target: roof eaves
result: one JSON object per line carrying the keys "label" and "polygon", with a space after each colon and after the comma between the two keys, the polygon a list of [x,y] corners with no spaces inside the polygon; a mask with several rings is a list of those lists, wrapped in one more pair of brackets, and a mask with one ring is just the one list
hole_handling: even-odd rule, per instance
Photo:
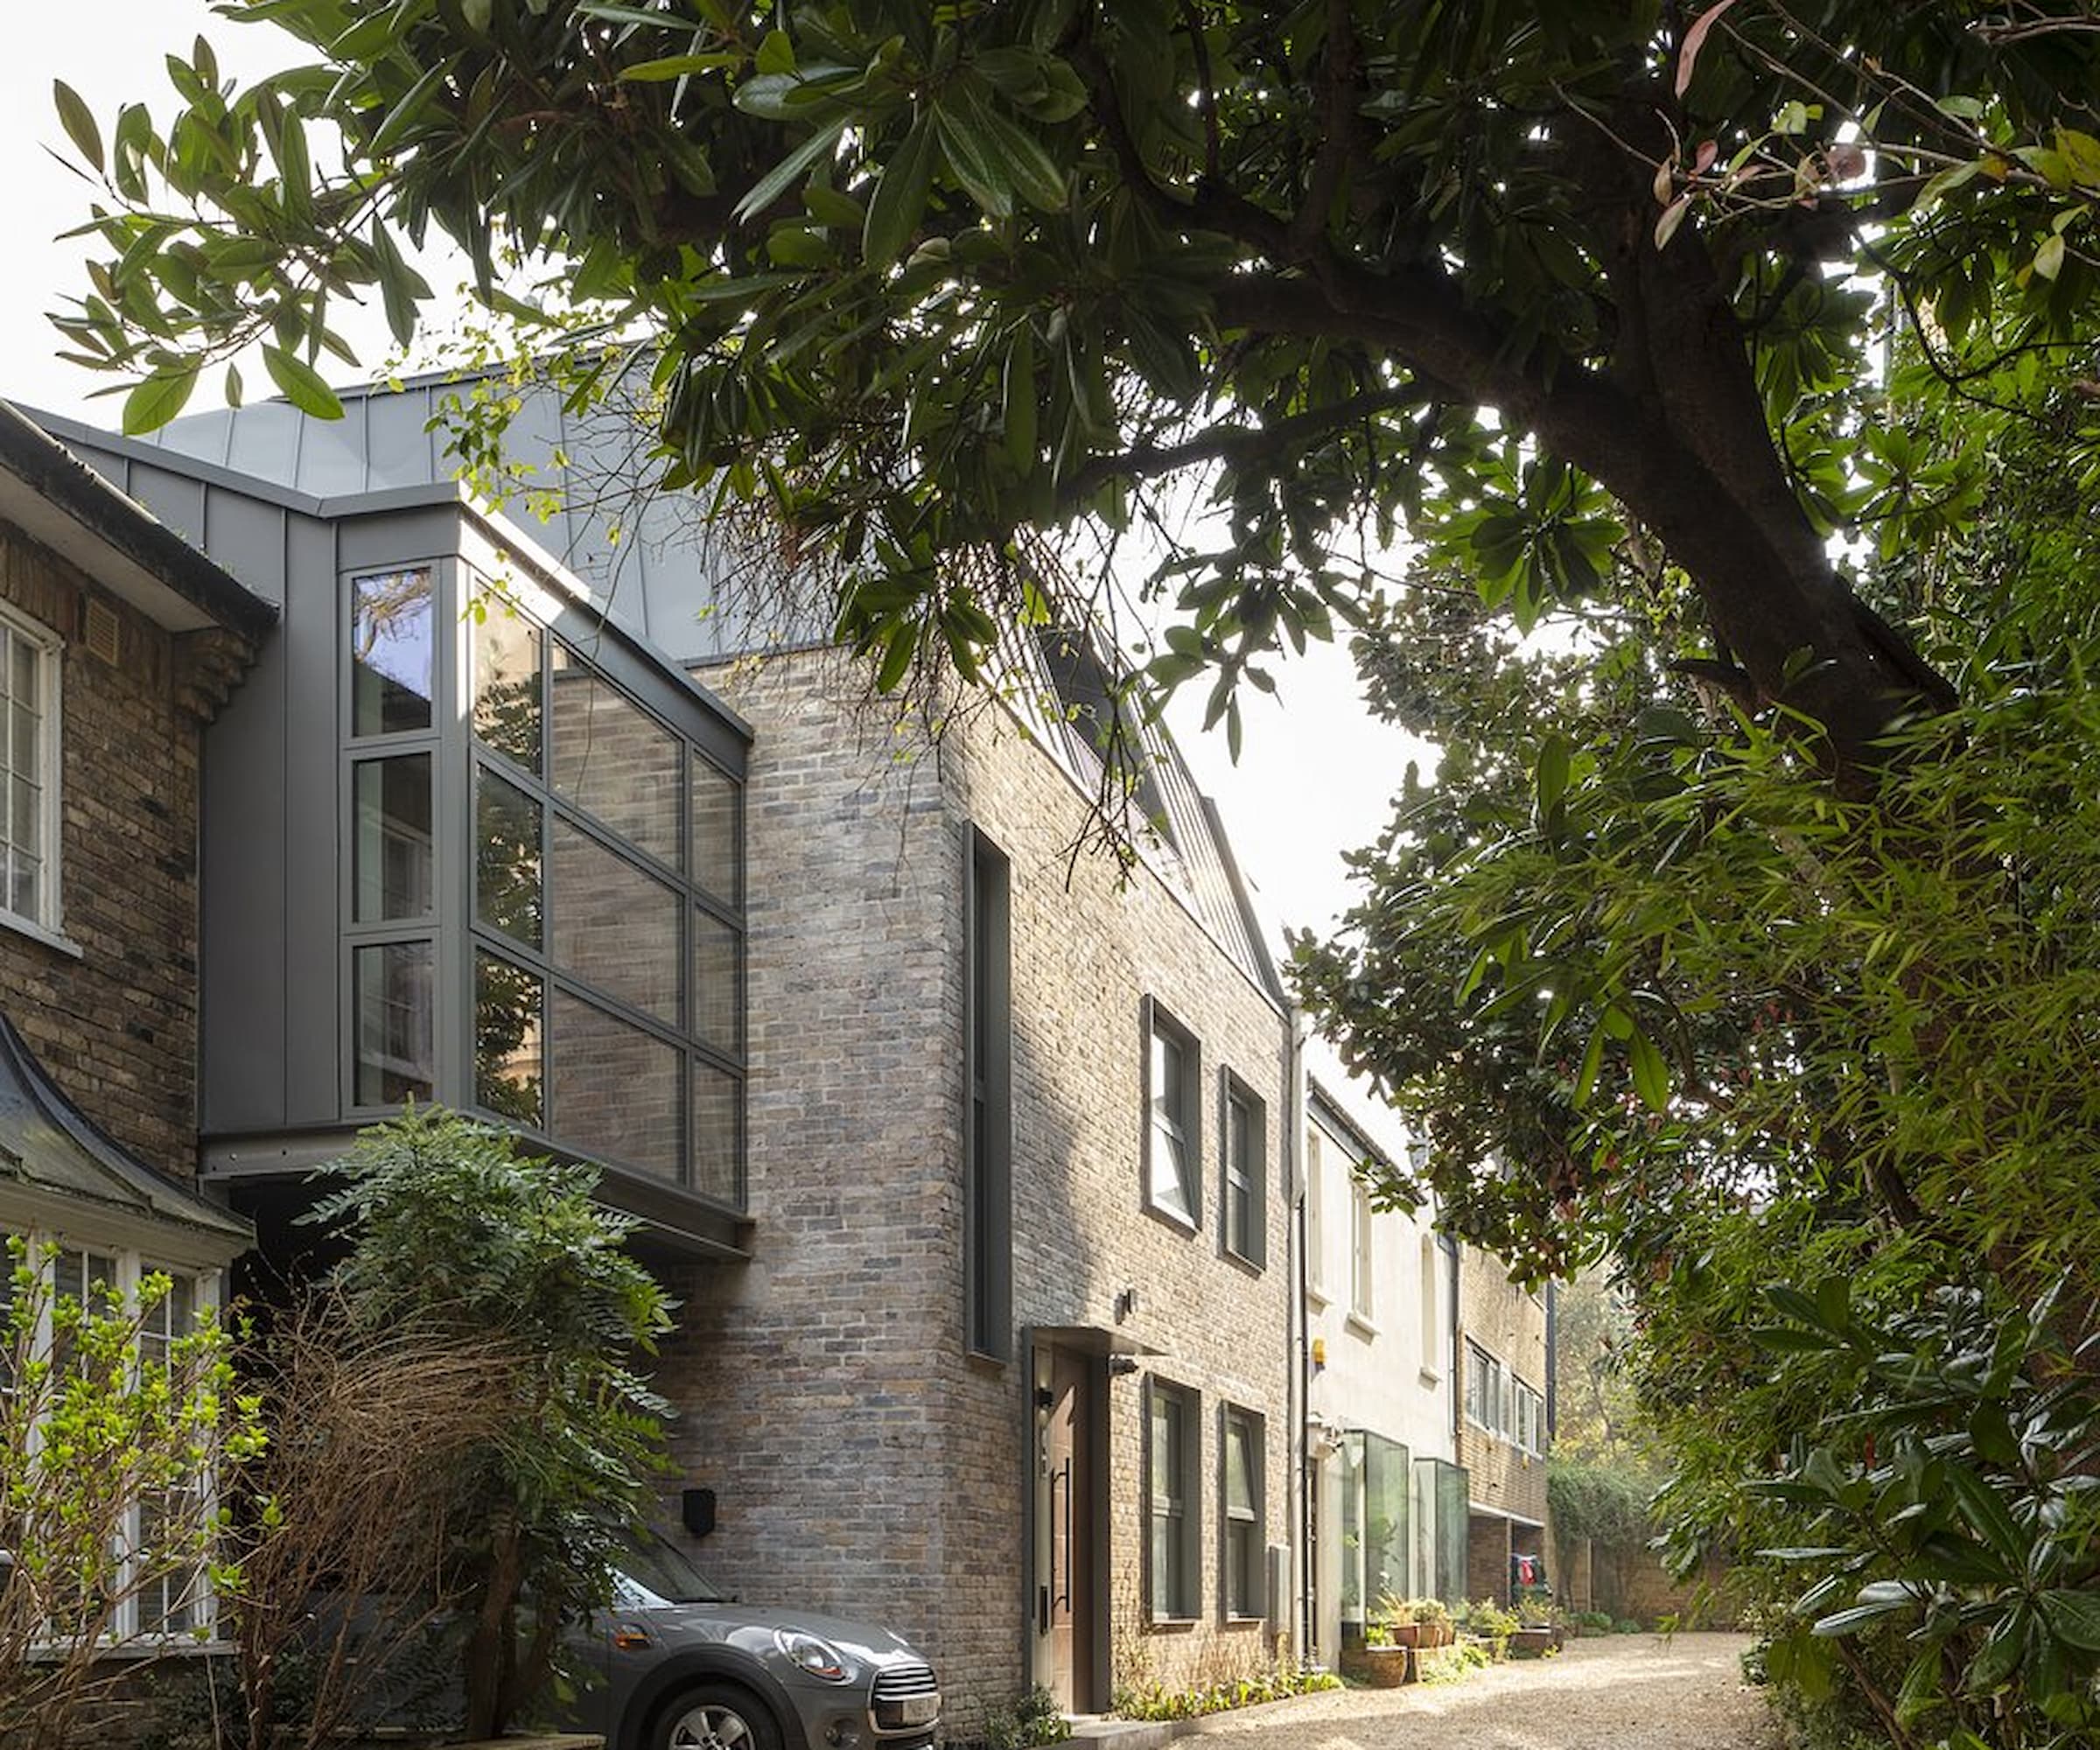
{"label": "roof eaves", "polygon": [[[267,634],[278,619],[276,606],[252,592],[187,541],[80,460],[46,426],[43,415],[34,420],[10,403],[0,400],[0,468],[84,534],[94,549],[120,567],[135,567],[147,583],[164,590],[210,620],[255,641]],[[164,624],[170,622],[165,597],[159,598],[160,612],[150,588],[134,597],[135,605]]]}

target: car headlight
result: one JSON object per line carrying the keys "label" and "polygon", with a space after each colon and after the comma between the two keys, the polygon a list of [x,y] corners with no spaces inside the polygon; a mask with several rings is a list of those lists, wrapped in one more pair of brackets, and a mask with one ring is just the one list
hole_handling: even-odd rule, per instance
{"label": "car headlight", "polygon": [[775,1630],[774,1638],[778,1651],[801,1671],[824,1681],[839,1683],[847,1682],[850,1673],[846,1658],[838,1649],[822,1638],[802,1631]]}

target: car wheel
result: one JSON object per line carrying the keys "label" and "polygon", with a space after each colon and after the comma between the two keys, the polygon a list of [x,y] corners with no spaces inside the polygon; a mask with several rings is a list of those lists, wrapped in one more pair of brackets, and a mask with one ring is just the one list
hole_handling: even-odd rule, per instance
{"label": "car wheel", "polygon": [[702,1685],[674,1696],[658,1718],[649,1740],[651,1750],[782,1750],[780,1732],[767,1708],[744,1690],[724,1685]]}

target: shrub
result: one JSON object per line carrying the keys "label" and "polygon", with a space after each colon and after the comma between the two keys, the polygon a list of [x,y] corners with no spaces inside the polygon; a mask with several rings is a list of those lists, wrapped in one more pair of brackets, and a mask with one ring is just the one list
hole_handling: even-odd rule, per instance
{"label": "shrub", "polygon": [[340,1228],[351,1247],[333,1281],[351,1329],[374,1334],[409,1326],[471,1346],[495,1343],[516,1359],[486,1387],[500,1418],[495,1433],[456,1458],[435,1571],[457,1577],[466,1631],[461,1662],[468,1738],[497,1736],[552,1680],[565,1628],[610,1594],[612,1558],[648,1507],[650,1478],[662,1467],[662,1402],[633,1368],[669,1325],[669,1299],[622,1245],[634,1223],[595,1201],[596,1169],[519,1155],[509,1135],[435,1108],[416,1110],[362,1132],[350,1155],[331,1169],[343,1182],[308,1218]]}
{"label": "shrub", "polygon": [[1342,1687],[1340,1678],[1325,1671],[1280,1664],[1266,1673],[1224,1681],[1195,1690],[1170,1690],[1155,1683],[1138,1689],[1120,1688],[1112,1698],[1111,1712],[1128,1720],[1157,1721],[1194,1718],[1248,1705]]}
{"label": "shrub", "polygon": [[1048,1690],[1036,1684],[1014,1704],[993,1707],[988,1712],[984,1741],[990,1750],[1032,1750],[1037,1746],[1060,1742],[1070,1735],[1070,1724]]}
{"label": "shrub", "polygon": [[36,1750],[72,1738],[82,1714],[121,1674],[169,1644],[149,1637],[129,1643],[121,1666],[100,1656],[133,1616],[148,1636],[210,1591],[223,1596],[240,1578],[219,1550],[217,1494],[264,1447],[255,1401],[233,1392],[232,1337],[207,1308],[196,1312],[190,1331],[172,1330],[164,1306],[173,1286],[166,1275],[149,1274],[130,1297],[97,1284],[80,1300],[53,1289],[54,1248],[34,1256],[24,1240],[9,1236],[0,1257],[0,1741],[14,1750]]}

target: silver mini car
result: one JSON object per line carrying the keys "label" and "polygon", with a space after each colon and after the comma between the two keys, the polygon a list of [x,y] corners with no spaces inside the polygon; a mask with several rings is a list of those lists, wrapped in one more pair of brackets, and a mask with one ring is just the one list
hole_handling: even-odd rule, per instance
{"label": "silver mini car", "polygon": [[934,1744],[942,1698],[931,1664],[898,1635],[869,1624],[791,1611],[762,1610],[732,1601],[710,1586],[675,1544],[653,1539],[637,1546],[623,1562],[612,1607],[598,1616],[592,1656],[604,1662],[574,1708],[579,1728],[605,1734],[609,1750],[927,1750]]}

